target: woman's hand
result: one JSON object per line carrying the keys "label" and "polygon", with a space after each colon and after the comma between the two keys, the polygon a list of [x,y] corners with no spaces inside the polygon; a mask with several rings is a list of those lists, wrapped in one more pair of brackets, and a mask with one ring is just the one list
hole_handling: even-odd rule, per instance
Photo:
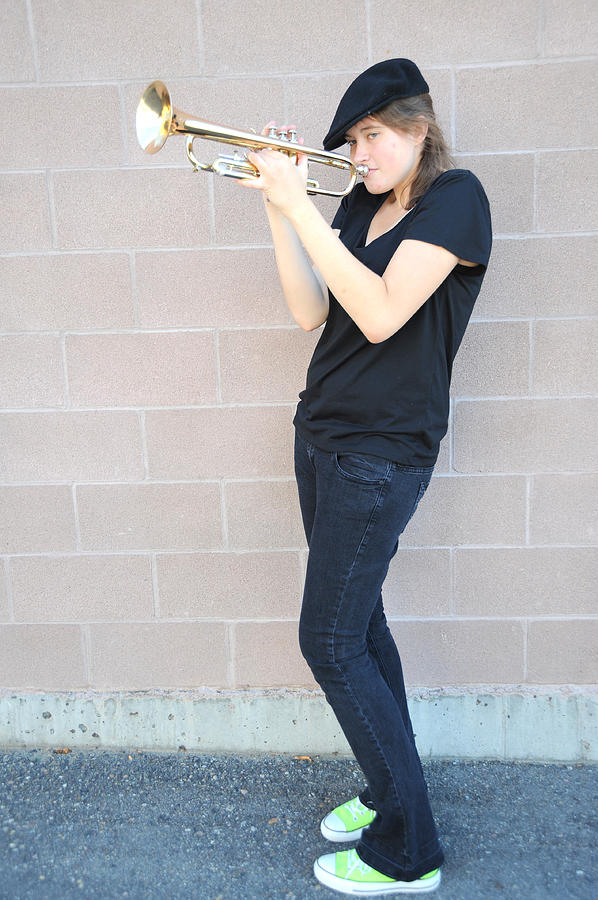
{"label": "woman's hand", "polygon": [[[239,179],[240,183],[249,188],[262,191],[265,200],[275,206],[282,214],[286,214],[307,200],[306,186],[307,182],[307,157],[302,154],[291,157],[280,151],[268,148],[255,151],[248,151],[246,155],[248,161],[254,165],[260,174],[258,178]],[[262,131],[262,136],[267,136],[270,128],[276,124],[271,121]]]}

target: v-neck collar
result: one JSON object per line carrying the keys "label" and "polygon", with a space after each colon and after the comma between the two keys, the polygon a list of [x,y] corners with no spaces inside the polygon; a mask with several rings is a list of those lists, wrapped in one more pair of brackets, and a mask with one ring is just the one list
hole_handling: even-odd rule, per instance
{"label": "v-neck collar", "polygon": [[390,196],[391,190],[379,196],[379,202],[373,204],[373,211],[365,223],[361,239],[358,245],[359,249],[365,249],[369,247],[377,241],[390,233],[402,223],[412,210],[407,210],[403,216],[391,227],[381,234],[369,241],[367,240],[369,232],[373,219],[386,200]]}

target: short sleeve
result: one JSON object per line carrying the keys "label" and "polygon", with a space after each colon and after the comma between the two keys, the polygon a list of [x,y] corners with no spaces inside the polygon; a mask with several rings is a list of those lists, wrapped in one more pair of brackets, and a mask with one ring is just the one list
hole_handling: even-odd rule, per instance
{"label": "short sleeve", "polygon": [[439,176],[416,206],[403,236],[403,240],[413,239],[441,246],[460,258],[486,267],[489,259],[492,242],[491,219],[488,200],[482,185],[474,174],[466,170],[451,170]]}

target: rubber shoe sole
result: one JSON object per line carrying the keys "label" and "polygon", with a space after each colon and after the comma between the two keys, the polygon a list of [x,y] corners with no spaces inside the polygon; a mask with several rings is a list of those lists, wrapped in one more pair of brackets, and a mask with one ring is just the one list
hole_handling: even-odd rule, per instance
{"label": "rubber shoe sole", "polygon": [[337,876],[327,868],[327,861],[335,854],[329,854],[316,860],[313,871],[316,878],[320,883],[338,892],[355,896],[366,897],[387,896],[403,894],[420,894],[433,892],[439,887],[441,879],[441,873],[438,869],[433,875],[408,882],[394,881],[387,883],[366,883],[354,881]]}
{"label": "rubber shoe sole", "polygon": [[320,825],[320,830],[324,838],[332,842],[339,843],[355,841],[360,839],[364,830],[370,826],[361,827],[351,831],[343,831],[330,827],[331,821],[330,817],[334,815],[332,813],[323,819]]}
{"label": "rubber shoe sole", "polygon": [[[363,832],[371,823],[375,817],[375,812],[370,810],[363,806],[357,797],[338,807],[323,818],[320,824],[320,830],[323,836],[328,840],[336,843],[340,843],[359,840]],[[367,824],[350,829],[354,819],[355,821],[364,820],[364,812],[368,819]],[[342,820],[336,812],[344,812],[346,821]],[[354,808],[351,814],[351,807]]]}

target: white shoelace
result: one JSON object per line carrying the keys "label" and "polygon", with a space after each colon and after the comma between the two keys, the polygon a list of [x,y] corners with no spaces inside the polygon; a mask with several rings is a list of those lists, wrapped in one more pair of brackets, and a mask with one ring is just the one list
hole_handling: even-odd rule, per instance
{"label": "white shoelace", "polygon": [[359,870],[360,874],[365,875],[371,871],[371,867],[362,860],[357,854],[356,850],[353,849],[348,852],[347,862],[348,866],[347,874],[346,878],[350,878],[355,869]]}
{"label": "white shoelace", "polygon": [[346,804],[347,811],[352,815],[353,821],[357,822],[359,817],[368,809],[361,802],[358,797],[353,800]]}

